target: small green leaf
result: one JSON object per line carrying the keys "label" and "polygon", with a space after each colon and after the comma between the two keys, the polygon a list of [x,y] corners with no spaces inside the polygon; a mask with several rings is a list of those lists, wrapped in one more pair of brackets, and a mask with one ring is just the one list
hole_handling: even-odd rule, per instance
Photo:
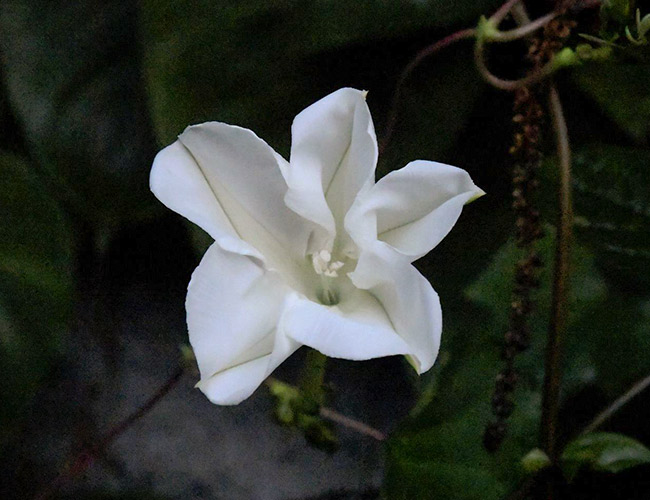
{"label": "small green leaf", "polygon": [[268,384],[270,392],[275,399],[274,415],[281,424],[301,430],[309,443],[317,448],[330,453],[336,451],[340,445],[331,423],[326,421],[319,415],[320,405],[316,404],[311,398],[298,388],[275,379],[269,379]]}
{"label": "small green leaf", "polygon": [[600,14],[601,22],[601,34],[605,36],[611,36],[619,34],[622,28],[630,22],[632,18],[635,0],[603,0],[601,6]]}
{"label": "small green leaf", "polygon": [[547,454],[542,450],[538,448],[534,448],[522,458],[522,465],[525,471],[531,474],[535,473],[550,466],[551,465],[551,461]]}
{"label": "small green leaf", "polygon": [[576,438],[567,445],[561,457],[562,465],[566,477],[571,481],[582,467],[586,466],[596,471],[616,473],[635,466],[645,464],[650,464],[650,450],[638,441],[625,435],[612,433],[590,433]]}

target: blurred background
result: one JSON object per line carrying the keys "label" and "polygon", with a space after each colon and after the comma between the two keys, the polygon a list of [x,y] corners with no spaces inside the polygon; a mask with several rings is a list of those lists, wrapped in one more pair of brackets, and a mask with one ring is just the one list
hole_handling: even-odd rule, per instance
{"label": "blurred background", "polygon": [[[2,0],[0,8],[0,498],[28,499],[57,476],[77,453],[143,404],[176,370],[186,335],[184,301],[187,282],[210,239],[156,201],[148,189],[148,174],[154,155],[190,124],[216,120],[249,128],[288,158],[291,120],[303,108],[343,85],[366,90],[378,135],[382,138],[395,86],[404,67],[419,50],[459,29],[475,26],[481,14],[492,14],[500,0],[359,0],[202,1],[178,0]],[[552,135],[547,133],[539,197],[545,234],[539,245],[544,262],[530,348],[517,359],[521,374],[509,436],[500,452],[490,456],[481,445],[505,332],[516,259],[511,198],[512,95],[485,85],[474,67],[471,42],[462,42],[419,65],[404,85],[394,132],[379,161],[378,176],[418,159],[431,159],[465,168],[488,195],[467,207],[450,236],[418,265],[440,294],[445,318],[442,350],[435,368],[420,380],[400,358],[357,363],[333,360],[327,365],[332,408],[392,436],[385,444],[344,427],[336,427],[339,449],[332,453],[313,448],[298,430],[280,426],[273,418],[273,400],[264,387],[237,408],[214,407],[193,386],[198,377],[190,373],[152,410],[99,453],[93,464],[60,490],[60,499],[350,499],[399,498],[502,499],[525,478],[519,459],[538,444],[544,344],[548,321],[555,217],[556,168]],[[575,241],[561,421],[562,439],[568,439],[629,386],[650,373],[650,74],[646,47],[637,53],[566,70],[558,79],[574,151]],[[584,471],[564,490],[566,498],[649,498],[650,468],[641,465],[618,474]],[[598,7],[571,11],[578,24],[568,46],[580,44],[579,32],[601,37],[633,25],[634,10],[630,1],[616,3],[605,15]],[[650,397],[641,394],[604,426],[650,445]],[[513,43],[490,49],[490,67],[495,73],[515,79],[524,72],[525,44]],[[305,353],[299,352],[275,373],[279,379],[294,383]],[[547,13],[552,2],[529,4],[532,14]],[[647,2],[635,2],[643,14],[650,12]]]}

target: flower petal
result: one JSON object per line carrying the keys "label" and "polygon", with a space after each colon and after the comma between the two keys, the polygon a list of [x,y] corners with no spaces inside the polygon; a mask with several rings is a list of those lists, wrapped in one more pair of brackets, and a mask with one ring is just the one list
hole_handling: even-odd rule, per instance
{"label": "flower petal", "polygon": [[377,160],[377,142],[371,117],[365,99],[365,92],[345,87],[329,95],[302,111],[294,120],[292,127],[292,142],[290,164],[286,178],[289,188],[285,200],[287,205],[305,218],[318,224],[322,229],[314,238],[312,252],[329,247],[336,233],[337,224],[342,225],[343,217],[363,186],[374,181],[374,172]]}
{"label": "flower petal", "polygon": [[346,217],[346,229],[357,243],[363,245],[359,240],[371,241],[376,238],[385,242],[407,256],[413,261],[423,256],[433,248],[448,234],[460,215],[463,205],[484,193],[480,188],[476,187],[467,172],[455,167],[434,162],[420,160],[409,163],[406,167],[388,174],[363,194],[359,198]]}
{"label": "flower petal", "polygon": [[290,291],[277,274],[267,270],[255,260],[247,256],[228,252],[215,243],[208,250],[193,275],[189,285],[186,303],[189,336],[198,364],[201,375],[199,386],[211,400],[220,404],[235,404],[253,392],[266,376],[272,354],[278,359],[276,366],[290,354],[289,349],[282,346],[282,353],[274,353],[277,349],[276,331],[284,303]]}
{"label": "flower petal", "polygon": [[396,331],[409,347],[410,358],[417,372],[422,373],[431,368],[439,351],[442,326],[442,313],[438,296],[429,283],[409,262],[407,258],[382,241],[375,241],[373,245],[362,249],[356,269],[349,275],[355,286],[368,291],[381,303]]}
{"label": "flower petal", "polygon": [[212,403],[220,405],[235,405],[252,395],[255,390],[260,386],[267,376],[266,373],[270,358],[270,354],[241,364],[224,371],[217,373],[206,379],[202,379],[196,386],[204,393]]}
{"label": "flower petal", "polygon": [[304,299],[297,300],[293,306],[287,309],[282,319],[282,327],[286,334],[300,343],[316,349],[327,356],[355,360],[362,360],[385,356],[410,353],[409,346],[398,336],[380,303],[370,293],[355,289],[347,299],[336,306],[326,306]]}
{"label": "flower petal", "polygon": [[182,215],[205,230],[211,236],[229,250],[263,259],[257,250],[241,240],[198,165],[187,149],[180,142],[176,141],[158,153],[154,161],[150,177],[150,187],[155,196],[169,208]]}
{"label": "flower petal", "polygon": [[225,248],[242,253],[252,253],[241,241],[248,243],[266,258],[270,266],[293,274],[292,265],[288,259],[303,259],[312,226],[288,208],[283,201],[287,188],[279,165],[283,160],[269,146],[249,130],[216,122],[189,127],[179,136],[179,140],[159,153],[155,160],[151,175],[151,189],[164,204],[202,227]]}

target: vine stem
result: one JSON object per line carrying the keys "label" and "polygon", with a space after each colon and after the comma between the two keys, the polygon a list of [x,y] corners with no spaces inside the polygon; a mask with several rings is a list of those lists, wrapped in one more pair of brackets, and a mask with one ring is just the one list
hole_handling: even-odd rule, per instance
{"label": "vine stem", "polygon": [[306,355],[301,376],[299,382],[299,388],[303,396],[309,401],[321,407],[325,399],[324,388],[324,382],[327,357],[315,349],[309,349]]}
{"label": "vine stem", "polygon": [[558,194],[560,207],[556,241],[556,247],[551,310],[551,318],[547,343],[542,415],[542,445],[547,454],[554,463],[558,457],[557,436],[557,428],[562,370],[562,361],[563,341],[567,323],[570,256],[572,225],[571,174],[571,157],[567,127],[559,95],[556,86],[552,83],[549,90],[549,106],[556,138],[560,172],[560,181]]}
{"label": "vine stem", "polygon": [[323,418],[339,424],[345,427],[372,438],[378,441],[385,441],[387,438],[386,434],[364,423],[325,407],[321,407],[318,414]]}
{"label": "vine stem", "polygon": [[503,4],[489,19],[496,24],[500,24],[503,20],[516,4],[517,4],[522,0],[509,0]]}
{"label": "vine stem", "polygon": [[498,31],[492,35],[490,42],[507,42],[521,39],[533,33],[540,28],[544,26],[559,15],[557,12],[552,12],[532,21],[513,29],[505,31]]}
{"label": "vine stem", "polygon": [[[598,428],[630,401],[649,387],[650,387],[650,374],[631,386],[630,388],[596,416],[580,433],[583,435],[593,432]],[[505,499],[508,500],[525,500],[531,494],[533,490],[541,481],[541,479],[548,470],[543,470],[526,479],[518,489]]]}
{"label": "vine stem", "polygon": [[533,85],[547,78],[556,70],[556,66],[553,61],[550,61],[539,70],[524,77],[516,80],[506,80],[496,76],[488,70],[485,60],[485,44],[483,40],[477,40],[474,51],[475,61],[478,71],[484,79],[486,81],[496,88],[507,91],[513,91],[520,88]]}
{"label": "vine stem", "polygon": [[[381,142],[379,146],[379,154],[383,153],[393,134],[398,112],[398,106],[401,96],[403,86],[410,75],[424,60],[459,41],[476,37],[477,31],[473,28],[468,28],[456,32],[424,48],[414,56],[401,73],[396,84]],[[484,61],[484,45],[482,40],[478,40],[475,49],[475,55],[479,71],[487,81],[496,87],[506,90],[513,90],[534,83],[547,77],[555,70],[550,64],[542,69],[539,74],[534,74],[520,80],[511,81],[498,78],[489,71]],[[536,20],[514,29],[498,33],[493,42],[506,42],[516,40],[527,36],[546,24],[557,16],[556,12],[552,12]],[[518,6],[520,0],[508,0],[488,19],[497,27],[513,8]]]}
{"label": "vine stem", "polygon": [[600,413],[583,429],[582,434],[586,434],[594,431],[609,419],[626,404],[650,386],[650,374],[644,378],[638,381],[624,393]]}
{"label": "vine stem", "polygon": [[34,500],[45,500],[55,495],[60,488],[89,468],[97,457],[118,437],[128,429],[138,420],[155,407],[177,384],[185,373],[185,369],[181,365],[167,380],[145,403],[123,420],[114,426],[93,445],[86,446],[57,477],[42,489],[34,496]]}
{"label": "vine stem", "polygon": [[[334,422],[354,431],[372,438],[378,441],[385,441],[388,437],[386,434],[375,428],[363,422],[338,412],[328,407],[320,406],[318,411],[321,418]],[[276,383],[280,382],[285,385],[290,385],[280,381],[272,377],[268,377],[265,381],[265,385],[270,388]],[[296,387],[290,386],[296,389]]]}
{"label": "vine stem", "polygon": [[456,32],[428,46],[421,50],[414,56],[401,73],[396,84],[387,120],[379,150],[380,154],[384,151],[393,133],[397,118],[399,101],[401,97],[402,88],[404,84],[413,71],[426,59],[431,56],[461,40],[475,37],[477,31],[472,28],[467,28]]}

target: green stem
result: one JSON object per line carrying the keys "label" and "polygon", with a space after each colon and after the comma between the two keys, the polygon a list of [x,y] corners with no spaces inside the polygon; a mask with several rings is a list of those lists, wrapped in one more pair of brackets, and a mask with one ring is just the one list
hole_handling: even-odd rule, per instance
{"label": "green stem", "polygon": [[327,357],[315,349],[310,349],[307,354],[300,379],[299,384],[300,393],[306,403],[310,405],[319,408],[325,403],[324,384],[324,380]]}

